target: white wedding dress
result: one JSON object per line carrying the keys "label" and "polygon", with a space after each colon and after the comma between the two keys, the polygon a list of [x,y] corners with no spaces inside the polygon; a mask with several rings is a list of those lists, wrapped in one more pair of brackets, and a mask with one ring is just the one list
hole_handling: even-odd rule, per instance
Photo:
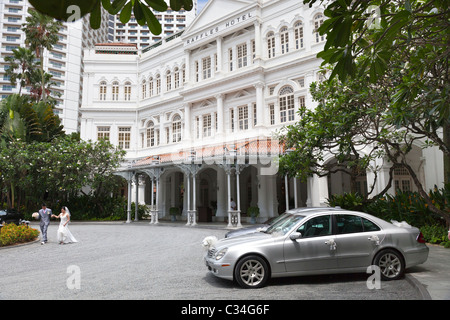
{"label": "white wedding dress", "polygon": [[59,243],[73,243],[78,242],[75,238],[71,233],[67,226],[68,214],[66,214],[60,216],[60,224],[57,233],[57,238]]}

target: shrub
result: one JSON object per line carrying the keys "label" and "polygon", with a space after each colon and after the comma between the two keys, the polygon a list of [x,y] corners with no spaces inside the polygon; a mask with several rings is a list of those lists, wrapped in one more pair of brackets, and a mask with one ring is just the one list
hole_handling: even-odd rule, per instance
{"label": "shrub", "polygon": [[0,246],[5,246],[14,244],[19,243],[27,242],[35,240],[39,234],[38,230],[31,228],[25,225],[6,224],[0,230]]}

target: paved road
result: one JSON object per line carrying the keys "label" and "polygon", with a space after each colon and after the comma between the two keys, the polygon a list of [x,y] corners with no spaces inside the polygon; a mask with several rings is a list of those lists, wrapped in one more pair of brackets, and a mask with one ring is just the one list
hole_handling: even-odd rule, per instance
{"label": "paved road", "polygon": [[127,224],[121,223],[81,223],[73,222],[69,227],[79,242],[75,244],[59,245],[56,242],[57,223],[52,223],[49,228],[49,243],[41,246],[39,242],[22,246],[0,249],[0,257],[2,273],[0,284],[0,299],[137,299],[216,300],[220,299],[233,300],[263,300],[316,299],[331,300],[335,299],[386,300],[421,299],[421,295],[407,279],[383,283],[381,290],[369,290],[366,285],[367,274],[304,277],[277,279],[271,280],[267,287],[256,290],[244,290],[232,282],[216,278],[208,272],[203,262],[204,251],[201,245],[203,238],[211,235],[223,238],[226,230],[192,227],[150,225],[145,222]]}

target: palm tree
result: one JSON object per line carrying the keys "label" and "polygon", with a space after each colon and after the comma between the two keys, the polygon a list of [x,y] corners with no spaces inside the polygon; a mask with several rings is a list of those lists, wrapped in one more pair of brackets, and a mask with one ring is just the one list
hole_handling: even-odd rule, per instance
{"label": "palm tree", "polygon": [[22,30],[24,31],[26,38],[26,43],[32,51],[35,51],[36,55],[40,60],[41,85],[42,89],[42,100],[46,101],[46,94],[45,85],[46,81],[43,63],[43,51],[46,49],[50,51],[59,40],[58,33],[62,23],[46,15],[40,13],[34,9],[28,9],[29,14],[26,18],[26,22],[23,26]]}
{"label": "palm tree", "polygon": [[5,62],[8,63],[9,67],[4,73],[9,77],[12,85],[16,85],[16,84],[19,79],[19,95],[21,92],[22,87],[26,86],[31,84],[31,80],[32,74],[36,69],[38,64],[36,61],[36,57],[31,49],[19,47],[13,50],[13,55],[5,57]]}

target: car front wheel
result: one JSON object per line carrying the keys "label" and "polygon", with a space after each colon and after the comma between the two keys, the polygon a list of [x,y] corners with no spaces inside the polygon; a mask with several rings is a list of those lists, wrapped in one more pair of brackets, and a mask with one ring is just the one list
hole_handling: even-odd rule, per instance
{"label": "car front wheel", "polygon": [[260,288],[265,285],[269,278],[269,269],[267,264],[265,260],[258,256],[247,256],[240,260],[237,265],[235,271],[235,278],[239,285],[244,288]]}
{"label": "car front wheel", "polygon": [[383,280],[396,280],[402,277],[405,270],[404,262],[403,261],[403,257],[397,251],[388,249],[389,250],[384,250],[380,252],[375,256],[374,263],[376,265],[380,268],[381,276]]}

